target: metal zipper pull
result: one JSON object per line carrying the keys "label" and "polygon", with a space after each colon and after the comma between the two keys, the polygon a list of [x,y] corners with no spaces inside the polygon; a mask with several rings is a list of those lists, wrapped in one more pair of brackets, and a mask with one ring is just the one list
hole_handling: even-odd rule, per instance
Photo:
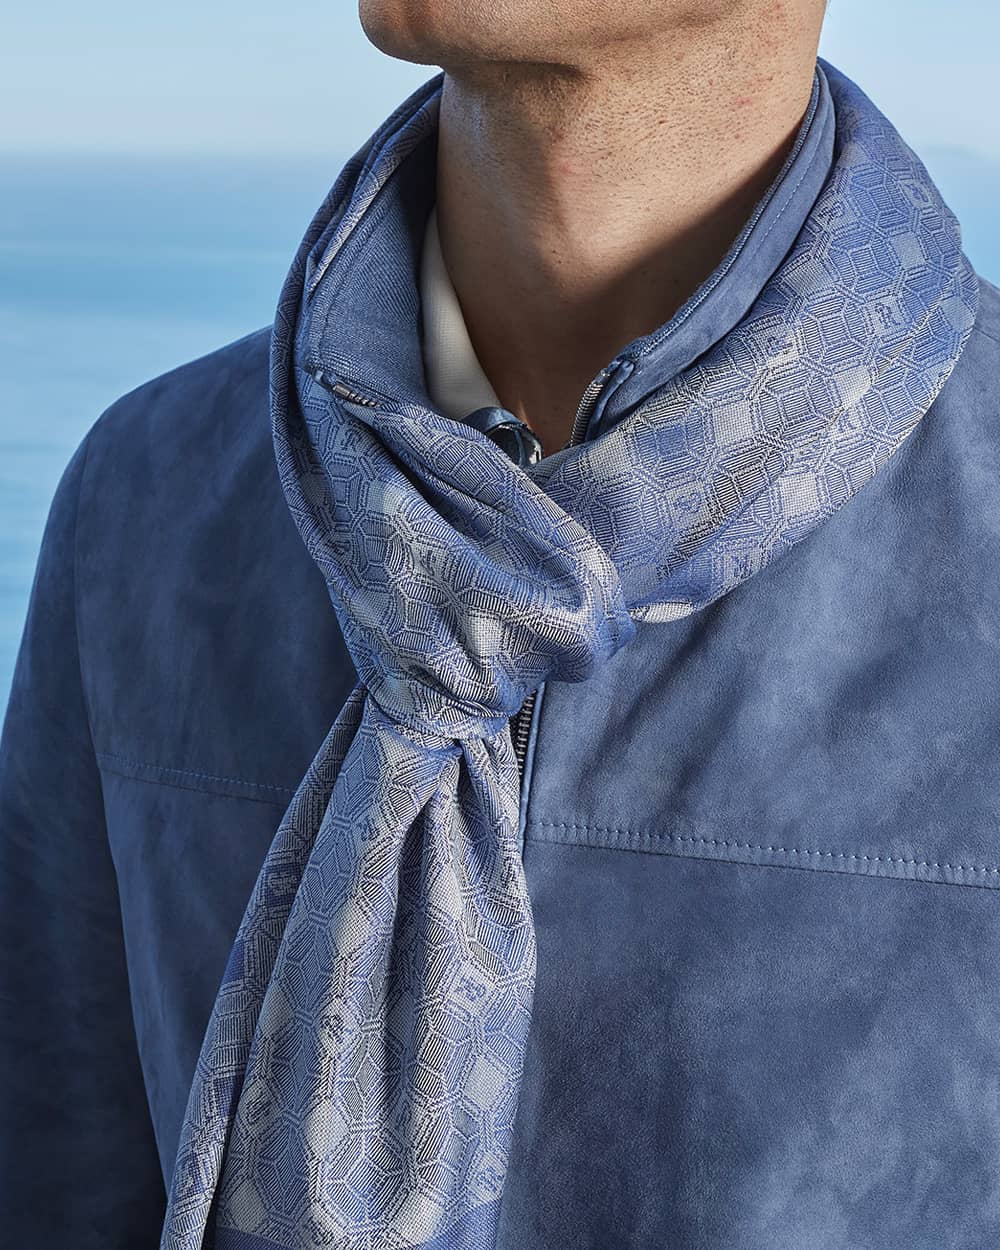
{"label": "metal zipper pull", "polygon": [[379,403],[372,398],[359,392],[341,381],[331,379],[322,368],[311,370],[310,376],[325,389],[341,398],[366,407],[377,408]]}

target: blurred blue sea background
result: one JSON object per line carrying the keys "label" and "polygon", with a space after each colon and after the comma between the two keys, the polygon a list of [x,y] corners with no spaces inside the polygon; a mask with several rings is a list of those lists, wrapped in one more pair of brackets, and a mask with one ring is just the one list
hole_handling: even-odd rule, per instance
{"label": "blurred blue sea background", "polygon": [[[288,265],[308,222],[346,159],[403,97],[438,70],[390,60],[367,43],[353,12],[334,14],[304,0],[283,11],[220,3],[194,41],[195,11],[186,0],[171,10],[173,45],[120,3],[88,8],[89,24],[60,0],[59,39],[45,31],[45,82],[39,83],[42,30],[31,15],[19,17],[22,53],[8,73],[0,62],[0,114],[8,120],[0,136],[0,719],[6,702],[44,520],[60,473],[85,432],[110,402],[147,379],[270,322]],[[968,0],[951,5],[949,32],[940,33],[941,9],[929,0],[898,0],[879,7],[832,0],[820,52],[859,81],[917,151],[963,226],[966,251],[983,275],[999,283],[1000,146],[990,88],[1000,66],[997,11]],[[296,40],[318,26],[337,38]],[[934,63],[935,75],[919,84],[914,72]],[[102,14],[118,42],[100,38]],[[235,43],[227,20],[242,20]]]}

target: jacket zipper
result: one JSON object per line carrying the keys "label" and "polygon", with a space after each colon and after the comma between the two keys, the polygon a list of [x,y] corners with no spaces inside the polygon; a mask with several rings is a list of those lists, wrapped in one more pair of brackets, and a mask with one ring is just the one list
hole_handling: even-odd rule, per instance
{"label": "jacket zipper", "polygon": [[[583,441],[591,416],[608,377],[620,368],[622,362],[617,359],[607,366],[589,383],[582,396],[572,424],[569,438],[563,447],[572,447]],[[528,695],[521,707],[510,719],[511,736],[518,769],[519,780],[523,784],[527,751],[530,739],[533,715],[541,686]],[[380,406],[377,400],[342,381],[331,379],[321,367],[311,370],[312,377],[328,391],[350,402],[375,409]]]}
{"label": "jacket zipper", "polygon": [[[527,750],[530,739],[533,716],[539,692],[540,686],[528,695],[518,712],[510,719],[511,733],[518,770],[519,780],[523,786]],[[589,383],[582,396],[572,424],[569,438],[564,447],[572,447],[583,441],[592,412],[606,380],[618,364],[617,360],[606,367]]]}

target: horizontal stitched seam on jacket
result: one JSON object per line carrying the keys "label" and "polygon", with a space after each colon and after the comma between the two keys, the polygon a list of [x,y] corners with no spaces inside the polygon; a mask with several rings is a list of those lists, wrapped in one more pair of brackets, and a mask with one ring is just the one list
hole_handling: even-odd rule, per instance
{"label": "horizontal stitched seam on jacket", "polygon": [[256,782],[244,779],[209,774],[196,771],[174,768],[128,758],[124,756],[99,751],[96,755],[99,763],[107,762],[127,768],[140,768],[159,773],[239,785],[251,788],[273,791],[291,796],[295,792],[292,788],[266,783]]}
{"label": "horizontal stitched seam on jacket", "polygon": [[789,848],[680,834],[656,833],[613,827],[548,821],[535,818],[529,821],[529,826],[609,834],[636,840],[690,842],[694,844],[713,845],[759,851],[875,862],[881,862],[991,874],[1000,874],[1000,867],[977,866],[934,861],[928,861],[889,856],[873,856],[839,851],[807,850],[793,847]]}

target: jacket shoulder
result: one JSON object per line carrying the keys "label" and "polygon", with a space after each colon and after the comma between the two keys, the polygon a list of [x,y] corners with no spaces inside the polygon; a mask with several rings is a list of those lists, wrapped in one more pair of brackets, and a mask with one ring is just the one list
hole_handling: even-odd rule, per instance
{"label": "jacket shoulder", "polygon": [[197,438],[209,424],[215,428],[231,414],[246,413],[248,403],[266,408],[271,326],[265,326],[152,377],[116,398],[98,417],[88,435],[93,459],[97,443],[103,452],[112,449],[116,458],[126,455],[136,439],[155,435],[160,452],[182,451],[189,438]]}
{"label": "jacket shoulder", "polygon": [[[77,516],[77,610],[82,671],[99,759],[153,761],[168,779],[197,776],[296,782],[339,706],[331,696],[353,680],[322,574],[301,539],[283,492],[273,447],[269,409],[269,326],[152,378],[114,401],[92,427]],[[293,689],[299,702],[282,737],[263,730],[273,708],[284,706]],[[328,656],[329,682],[316,680],[316,654]]]}
{"label": "jacket shoulder", "polygon": [[996,446],[999,456],[1000,379],[1000,287],[978,274],[979,302],[975,321],[957,361],[933,406],[937,412],[945,411],[960,419],[954,423],[955,436],[967,440],[974,437],[981,446]]}
{"label": "jacket shoulder", "polygon": [[1000,288],[979,274],[980,297],[979,302],[979,309],[972,333],[980,335],[992,340],[994,344],[1000,345]]}
{"label": "jacket shoulder", "polygon": [[[162,573],[197,546],[228,546],[235,538],[226,521],[237,510],[248,522],[287,511],[276,473],[269,413],[269,328],[257,330],[155,376],[115,399],[94,422],[84,439],[89,445],[78,511],[79,551],[95,553],[95,563],[125,571],[143,556],[151,560],[158,543],[165,547],[156,553]],[[191,575],[179,562],[173,571],[179,577]]]}

